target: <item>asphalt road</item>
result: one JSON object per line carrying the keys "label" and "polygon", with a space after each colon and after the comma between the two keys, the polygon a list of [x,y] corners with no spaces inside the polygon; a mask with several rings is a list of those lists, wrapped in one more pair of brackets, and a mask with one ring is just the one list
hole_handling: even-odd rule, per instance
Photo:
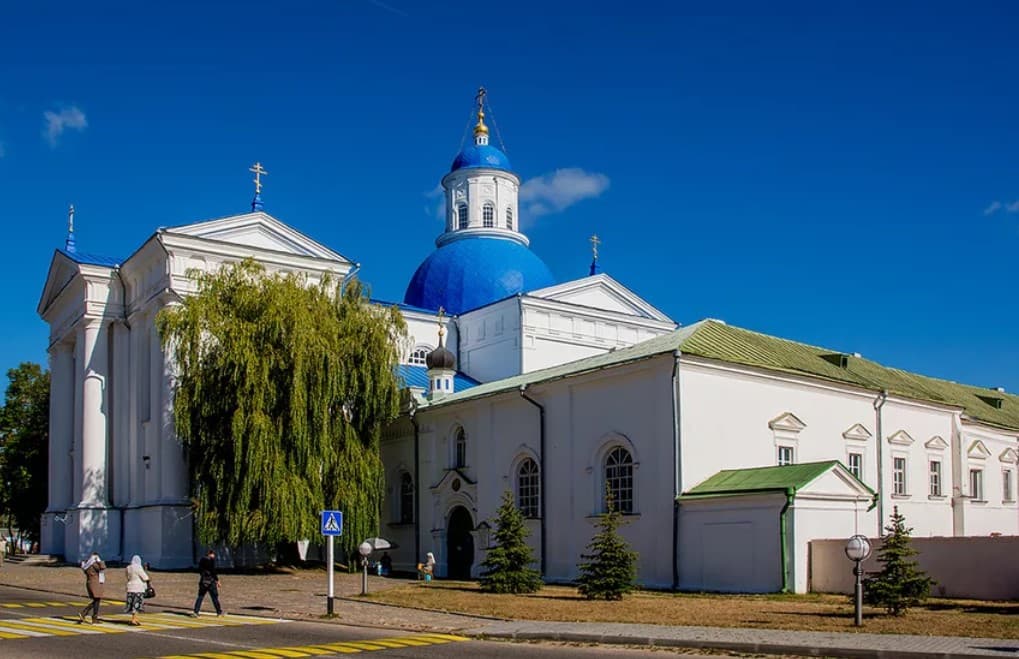
{"label": "asphalt road", "polygon": [[485,659],[490,657],[571,659],[582,657],[610,658],[662,657],[664,652],[610,647],[572,646],[538,643],[475,642],[455,635],[411,633],[350,626],[335,623],[296,621],[228,614],[222,618],[207,614],[195,620],[180,612],[152,606],[142,617],[142,627],[130,627],[121,601],[104,602],[100,625],[78,624],[76,611],[86,604],[83,599],[0,586],[0,656],[11,659],[53,657],[98,659],[108,657],[144,657],[221,659],[330,656],[369,654],[382,658],[400,657]]}

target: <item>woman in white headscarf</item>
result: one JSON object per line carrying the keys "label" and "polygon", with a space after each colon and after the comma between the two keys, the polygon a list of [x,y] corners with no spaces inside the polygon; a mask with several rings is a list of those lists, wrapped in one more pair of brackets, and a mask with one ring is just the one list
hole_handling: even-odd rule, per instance
{"label": "woman in white headscarf", "polygon": [[142,607],[144,600],[144,596],[149,578],[143,567],[140,556],[134,555],[126,569],[126,612],[131,613],[130,625],[139,626],[138,614]]}
{"label": "woman in white headscarf", "polygon": [[99,622],[99,609],[104,594],[105,574],[105,564],[97,552],[93,551],[87,560],[81,562],[80,566],[86,576],[86,588],[90,601],[78,614],[79,623],[84,623],[88,614],[92,625]]}

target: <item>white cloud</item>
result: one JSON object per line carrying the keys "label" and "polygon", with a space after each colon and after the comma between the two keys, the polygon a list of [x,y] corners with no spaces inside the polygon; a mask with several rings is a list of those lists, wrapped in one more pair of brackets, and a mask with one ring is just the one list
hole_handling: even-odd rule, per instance
{"label": "white cloud", "polygon": [[59,139],[66,130],[71,129],[81,131],[87,127],[87,120],[85,114],[76,106],[63,107],[58,111],[44,111],[44,118],[46,125],[42,134],[51,147],[56,147]]}
{"label": "white cloud", "polygon": [[1019,200],[1017,200],[1012,202],[1005,205],[1006,212],[1011,213],[1019,213]]}
{"label": "white cloud", "polygon": [[985,209],[983,213],[985,216],[989,216],[1001,211],[1010,214],[1019,213],[1019,200],[1015,200],[1015,201],[1003,203],[999,201],[994,201]]}
{"label": "white cloud", "polygon": [[429,205],[426,209],[426,213],[433,216],[441,221],[445,221],[445,196],[443,187],[440,182],[430,191],[424,194],[429,201]]}
{"label": "white cloud", "polygon": [[532,217],[559,212],[585,199],[598,197],[609,188],[610,180],[606,175],[594,172],[588,172],[580,168],[564,168],[541,176],[530,179],[520,186],[519,199],[525,214]]}
{"label": "white cloud", "polygon": [[992,215],[1002,208],[1001,202],[997,201],[993,201],[983,212],[984,216],[988,216]]}

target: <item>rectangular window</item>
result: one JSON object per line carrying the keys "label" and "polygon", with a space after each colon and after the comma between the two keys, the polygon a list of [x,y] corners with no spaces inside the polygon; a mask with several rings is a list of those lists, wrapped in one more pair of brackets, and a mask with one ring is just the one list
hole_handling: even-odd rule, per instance
{"label": "rectangular window", "polygon": [[980,469],[971,469],[969,473],[970,479],[970,495],[973,500],[984,501],[983,490],[983,471]]}
{"label": "rectangular window", "polygon": [[1003,490],[1002,488],[1003,497],[1003,501],[1010,502],[1014,500],[1012,478],[1012,474],[1011,470],[1003,470],[1002,474]]}
{"label": "rectangular window", "polygon": [[893,457],[893,494],[900,495],[906,495],[907,491],[906,470],[906,458],[902,457]]}
{"label": "rectangular window", "polygon": [[857,479],[862,481],[863,477],[863,454],[859,453],[848,453],[848,466],[850,471]]}
{"label": "rectangular window", "polygon": [[929,464],[930,474],[930,496],[942,496],[942,466],[940,460],[931,460]]}
{"label": "rectangular window", "polygon": [[794,451],[793,447],[783,446],[779,446],[778,449],[777,462],[779,466],[794,464]]}

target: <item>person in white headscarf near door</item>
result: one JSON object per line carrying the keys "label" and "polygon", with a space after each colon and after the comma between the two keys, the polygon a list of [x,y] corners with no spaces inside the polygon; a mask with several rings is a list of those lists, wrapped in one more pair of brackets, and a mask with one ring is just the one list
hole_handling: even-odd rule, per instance
{"label": "person in white headscarf near door", "polygon": [[131,615],[130,626],[140,626],[138,614],[141,610],[144,602],[144,596],[149,578],[143,567],[140,555],[134,555],[126,568],[126,609]]}
{"label": "person in white headscarf near door", "polygon": [[106,566],[97,552],[93,551],[87,560],[81,562],[80,566],[86,578],[86,588],[90,601],[78,614],[79,623],[85,623],[86,616],[90,614],[90,623],[95,624],[99,622],[99,610],[104,593],[105,571]]}

